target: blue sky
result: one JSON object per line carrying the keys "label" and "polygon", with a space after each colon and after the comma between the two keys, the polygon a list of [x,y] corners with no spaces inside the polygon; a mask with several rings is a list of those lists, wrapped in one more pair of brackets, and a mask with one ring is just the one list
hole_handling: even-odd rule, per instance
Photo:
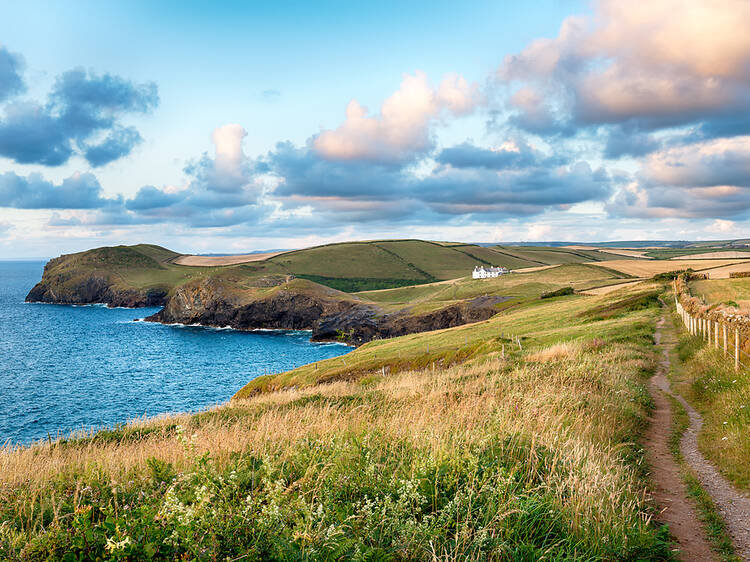
{"label": "blue sky", "polygon": [[335,240],[412,236],[473,241],[680,238],[726,238],[744,236],[749,206],[750,141],[748,135],[750,46],[742,29],[750,22],[743,2],[681,4],[670,0],[641,4],[558,1],[521,4],[516,2],[417,2],[393,3],[5,2],[0,21],[0,257],[45,257],[104,244],[154,242],[185,252],[230,252],[303,246]]}

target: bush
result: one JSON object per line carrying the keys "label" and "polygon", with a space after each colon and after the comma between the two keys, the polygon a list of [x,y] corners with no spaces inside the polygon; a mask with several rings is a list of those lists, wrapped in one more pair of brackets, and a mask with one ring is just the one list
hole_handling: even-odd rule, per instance
{"label": "bush", "polygon": [[540,297],[542,299],[552,298],[562,296],[571,295],[575,293],[574,289],[571,287],[565,287],[552,291],[543,293]]}

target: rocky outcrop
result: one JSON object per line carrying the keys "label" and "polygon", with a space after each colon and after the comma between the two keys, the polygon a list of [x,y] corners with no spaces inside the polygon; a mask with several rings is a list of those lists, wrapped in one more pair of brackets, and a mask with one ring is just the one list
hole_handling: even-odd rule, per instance
{"label": "rocky outcrop", "polygon": [[26,297],[26,302],[38,302],[81,305],[86,304],[106,304],[111,307],[123,307],[134,308],[150,306],[163,306],[166,302],[167,293],[166,289],[152,288],[139,290],[118,288],[109,275],[96,272],[83,275],[77,272],[59,272],[49,266],[56,260],[52,260],[45,268],[42,280],[33,287]]}
{"label": "rocky outcrop", "polygon": [[291,289],[286,284],[274,290],[269,295],[241,292],[215,278],[210,278],[184,285],[178,288],[160,312],[147,318],[147,320],[165,323],[195,324],[219,327],[228,326],[237,329],[314,329],[322,318],[342,314],[360,305],[350,299],[330,298],[325,291],[301,290],[298,286]]}
{"label": "rocky outcrop", "polygon": [[480,297],[425,314],[412,314],[407,311],[385,314],[375,305],[357,300],[349,295],[313,283],[299,280],[291,287],[287,284],[268,294],[249,297],[247,292],[239,292],[214,277],[179,287],[162,310],[146,320],[164,323],[195,324],[218,327],[228,326],[237,329],[310,329],[313,341],[342,341],[356,346],[374,339],[393,337],[406,334],[452,327],[489,318],[497,312],[495,306],[504,297]]}
{"label": "rocky outcrop", "polygon": [[313,333],[313,339],[324,340],[334,339],[336,334],[343,335],[348,343],[358,345],[374,339],[391,338],[413,333],[443,329],[488,319],[498,312],[496,305],[508,299],[508,297],[492,296],[494,297],[480,297],[447,306],[437,310],[420,314],[415,314],[408,310],[399,311],[391,314],[379,315],[371,309],[363,309],[352,310],[345,314],[321,319]]}
{"label": "rocky outcrop", "polygon": [[84,262],[72,260],[76,255],[57,258],[47,263],[42,280],[28,293],[27,301],[67,304],[84,304],[103,303],[113,307],[128,307],[163,306],[162,310],[146,319],[154,322],[192,324],[216,327],[230,327],[243,330],[260,329],[311,329],[313,341],[341,341],[358,346],[371,340],[452,327],[489,318],[497,312],[495,305],[506,298],[502,297],[482,297],[448,305],[440,309],[424,313],[415,313],[408,309],[387,313],[376,304],[308,280],[276,276],[247,279],[230,273],[200,278],[172,289],[141,289],[128,286],[105,262],[99,263],[94,256]]}

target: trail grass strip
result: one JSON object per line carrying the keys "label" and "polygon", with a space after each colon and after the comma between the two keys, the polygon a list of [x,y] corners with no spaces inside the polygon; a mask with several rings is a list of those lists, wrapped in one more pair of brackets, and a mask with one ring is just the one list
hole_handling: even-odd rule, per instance
{"label": "trail grass strip", "polygon": [[[682,478],[680,467],[670,452],[670,435],[672,424],[672,418],[669,403],[667,399],[668,385],[665,373],[668,369],[668,359],[666,353],[660,361],[656,373],[649,382],[650,389],[654,404],[651,423],[646,435],[646,444],[654,488],[653,493],[654,499],[661,509],[658,520],[666,524],[678,543],[682,560],[716,560],[698,517],[689,500],[687,486]],[[664,319],[663,316],[657,325],[655,337],[658,346],[661,342]]]}
{"label": "trail grass strip", "polygon": [[[697,502],[700,510],[708,517],[713,509],[709,501],[716,505],[716,510],[726,524],[726,528],[733,541],[736,553],[743,559],[750,559],[750,499],[738,492],[701,453],[698,448],[698,436],[704,423],[702,417],[681,395],[673,393],[667,380],[662,372],[661,390],[666,394],[673,397],[687,413],[688,425],[679,442],[679,451],[685,462],[695,474],[692,481],[688,477],[688,483],[691,487],[691,494]],[[669,370],[671,366],[669,353],[674,346],[673,338],[663,342],[658,338],[657,342],[663,349],[665,370]],[[695,487],[696,482],[700,484],[701,489]]]}

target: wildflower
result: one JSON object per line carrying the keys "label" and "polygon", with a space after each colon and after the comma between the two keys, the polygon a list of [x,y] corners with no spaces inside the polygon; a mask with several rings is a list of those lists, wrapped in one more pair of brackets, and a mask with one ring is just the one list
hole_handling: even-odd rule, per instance
{"label": "wildflower", "polygon": [[105,547],[108,552],[113,553],[111,552],[122,550],[132,542],[129,536],[125,536],[122,540],[118,541],[111,538],[107,538]]}

